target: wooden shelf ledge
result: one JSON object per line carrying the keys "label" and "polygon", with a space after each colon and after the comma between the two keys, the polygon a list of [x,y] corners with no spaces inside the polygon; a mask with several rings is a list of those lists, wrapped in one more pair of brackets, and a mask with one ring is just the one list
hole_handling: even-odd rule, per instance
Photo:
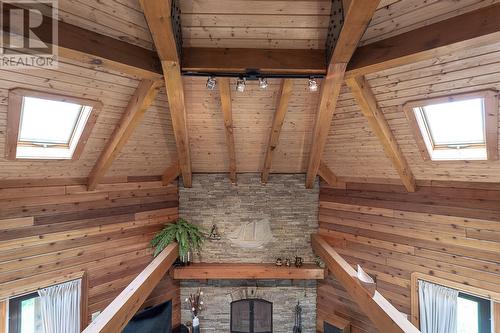
{"label": "wooden shelf ledge", "polygon": [[320,280],[325,278],[325,270],[314,264],[304,264],[301,268],[278,266],[272,263],[255,264],[241,263],[194,263],[189,266],[177,267],[173,270],[173,275],[174,279],[183,280],[208,280],[212,279],[231,280],[256,279],[312,280]]}

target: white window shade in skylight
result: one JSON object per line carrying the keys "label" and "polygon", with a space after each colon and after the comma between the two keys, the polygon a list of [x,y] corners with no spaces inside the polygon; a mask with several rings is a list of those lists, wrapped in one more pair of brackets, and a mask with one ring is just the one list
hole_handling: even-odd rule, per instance
{"label": "white window shade in skylight", "polygon": [[[421,151],[427,153],[428,159],[435,160],[487,160],[492,151],[496,154],[498,143],[497,134],[497,111],[498,99],[490,92],[478,92],[456,97],[439,98],[408,103],[405,108],[410,123],[414,122],[415,135]],[[490,110],[486,109],[490,106]]]}
{"label": "white window shade in skylight", "polygon": [[483,100],[479,98],[474,99],[433,105],[423,107],[424,116],[425,116],[434,145],[456,145],[481,144],[485,144],[485,129]]}
{"label": "white window shade in skylight", "polygon": [[33,142],[53,144],[69,144],[83,109],[81,105],[70,103],[30,97],[24,97],[23,102],[20,128],[19,141]]}
{"label": "white window shade in skylight", "polygon": [[89,100],[49,94],[22,89],[15,89],[9,92],[9,128],[16,127],[16,139],[14,148],[13,135],[8,135],[7,148],[8,157],[15,159],[72,159],[80,153],[95,121],[89,123],[89,119],[94,115],[94,119],[100,103]]}

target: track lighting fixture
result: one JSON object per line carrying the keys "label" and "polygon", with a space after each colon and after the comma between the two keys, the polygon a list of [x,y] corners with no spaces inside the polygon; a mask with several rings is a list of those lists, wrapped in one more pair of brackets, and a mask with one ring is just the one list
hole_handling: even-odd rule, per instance
{"label": "track lighting fixture", "polygon": [[317,79],[310,77],[308,83],[308,87],[310,92],[314,92],[318,91],[318,84],[316,80]]}
{"label": "track lighting fixture", "polygon": [[206,83],[206,88],[209,90],[214,90],[217,84],[216,80],[214,76],[209,76]]}
{"label": "track lighting fixture", "polygon": [[262,89],[266,89],[268,86],[268,82],[266,78],[260,77],[259,80],[259,88]]}
{"label": "track lighting fixture", "polygon": [[242,77],[239,77],[237,81],[236,90],[239,92],[244,92],[246,85],[246,78]]}

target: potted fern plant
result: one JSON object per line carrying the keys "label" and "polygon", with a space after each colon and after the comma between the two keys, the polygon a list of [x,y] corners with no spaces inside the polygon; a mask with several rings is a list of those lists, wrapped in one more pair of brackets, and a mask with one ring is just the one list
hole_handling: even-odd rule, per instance
{"label": "potted fern plant", "polygon": [[154,249],[154,256],[156,256],[166,247],[173,242],[176,241],[179,246],[179,256],[182,263],[189,263],[191,253],[196,252],[199,254],[204,238],[203,232],[201,228],[188,222],[182,218],[178,218],[175,223],[168,224],[159,232],[155,236],[151,242],[151,245]]}

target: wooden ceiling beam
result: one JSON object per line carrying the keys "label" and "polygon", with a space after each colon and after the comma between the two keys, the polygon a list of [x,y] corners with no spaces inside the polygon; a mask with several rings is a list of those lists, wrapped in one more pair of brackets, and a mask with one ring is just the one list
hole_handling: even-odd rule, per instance
{"label": "wooden ceiling beam", "polygon": [[[351,58],[347,60],[348,64],[346,72],[347,77],[363,75],[444,55],[454,52],[490,44],[497,42],[500,36],[500,3],[489,6],[438,22],[404,33],[362,46],[357,47]],[[223,73],[242,73],[256,69],[264,73],[274,74],[325,75],[328,67],[324,50],[287,50],[265,49],[233,49],[211,48],[185,48],[183,52],[183,71],[188,72]],[[344,8],[350,8],[351,0],[344,0]]]}
{"label": "wooden ceiling beam", "polygon": [[341,87],[344,81],[344,77],[347,65],[370,21],[380,1],[381,0],[351,0],[348,8],[345,12],[344,22],[329,64],[327,74],[322,83],[321,89],[320,100],[315,122],[306,178],[306,188],[312,188],[313,187],[329,132]]}
{"label": "wooden ceiling beam", "polygon": [[144,302],[178,257],[178,246],[176,242],[167,246],[108,306],[103,311],[82,333],[112,333],[121,332],[130,320],[141,307]]}
{"label": "wooden ceiling beam", "polygon": [[105,174],[124,146],[132,134],[135,129],[143,118],[147,110],[156,98],[160,88],[163,84],[163,80],[142,80],[131,98],[121,119],[100,155],[96,163],[92,169],[88,177],[88,190],[91,191],[95,189],[97,185],[101,182]]}
{"label": "wooden ceiling beam", "polygon": [[371,291],[364,287],[358,278],[357,273],[351,265],[342,258],[328,243],[325,239],[318,235],[312,235],[312,246],[315,253],[322,258],[328,268],[339,282],[351,296],[361,309],[378,329],[380,332],[389,333],[420,333],[420,331],[399,311],[376,290],[374,296]]}
{"label": "wooden ceiling beam", "polygon": [[[58,20],[58,41],[57,45],[59,57],[79,61],[100,68],[106,68],[110,69],[141,78],[156,79],[161,78],[162,74],[161,65],[156,52],[107,36]],[[50,45],[52,42],[52,23],[54,19],[44,16],[42,23],[39,27],[33,29],[39,39],[43,42]],[[10,11],[2,10],[2,30],[7,32],[8,16]],[[4,9],[8,7],[13,8],[19,8],[8,4],[4,4]]]}
{"label": "wooden ceiling beam", "polygon": [[236,184],[237,180],[236,165],[236,155],[234,139],[233,128],[232,109],[231,92],[230,83],[230,79],[226,77],[219,77],[218,80],[221,104],[221,109],[223,114],[225,131],[226,142],[228,150],[229,168],[229,177],[232,183]]}
{"label": "wooden ceiling beam", "polygon": [[173,29],[171,13],[171,0],[139,0],[153,38],[163,70],[167,94],[179,161],[180,168],[182,173],[184,187],[191,187],[192,183],[192,179],[191,160],[187,125],[184,90],[177,47]]}
{"label": "wooden ceiling beam", "polygon": [[263,74],[313,75],[324,75],[326,72],[326,56],[324,50],[286,49],[256,49],[234,48],[184,48],[182,54],[182,72],[211,73],[229,73],[244,74],[250,71],[257,71]]}
{"label": "wooden ceiling beam", "polygon": [[262,173],[261,178],[262,183],[267,183],[271,168],[273,155],[276,148],[277,148],[282,127],[288,108],[289,101],[291,97],[293,90],[293,81],[290,79],[282,79],[280,91],[278,96],[278,100],[277,107],[273,119],[268,144],[266,151],[263,169]]}
{"label": "wooden ceiling beam", "polygon": [[357,49],[349,63],[347,70],[347,76],[358,76],[376,72],[394,67],[401,66],[467,49],[478,47],[495,43],[500,40],[500,2],[492,5],[438,22],[376,42],[362,46]]}
{"label": "wooden ceiling beam", "polygon": [[363,114],[369,122],[370,126],[382,145],[385,153],[397,171],[407,191],[411,192],[415,192],[416,188],[416,182],[412,172],[388,124],[382,111],[379,107],[373,92],[364,76],[354,77],[346,79],[346,84],[350,87],[355,99],[360,107]]}
{"label": "wooden ceiling beam", "polygon": [[[347,68],[346,76],[358,76],[439,56],[464,49],[477,47],[498,41],[500,30],[500,3],[489,6],[438,22],[395,36],[357,48]],[[274,74],[325,75],[327,71],[325,50],[299,50],[224,48],[193,48],[183,48],[182,72],[231,73],[245,73],[249,70],[258,70],[263,73]],[[96,67],[107,68],[142,78],[156,79],[162,76],[162,66],[156,52],[61,21],[58,21],[58,48],[60,57],[79,61]],[[36,29],[37,37],[45,43],[51,44],[51,18],[44,17],[42,25]],[[8,11],[4,10],[2,23],[8,25]],[[345,9],[351,1],[344,0]],[[165,48],[166,53],[173,49]],[[4,6],[13,6],[5,3]]]}
{"label": "wooden ceiling beam", "polygon": [[329,185],[333,187],[337,186],[338,180],[338,179],[334,172],[322,161],[321,160],[320,165],[318,171],[318,175]]}

